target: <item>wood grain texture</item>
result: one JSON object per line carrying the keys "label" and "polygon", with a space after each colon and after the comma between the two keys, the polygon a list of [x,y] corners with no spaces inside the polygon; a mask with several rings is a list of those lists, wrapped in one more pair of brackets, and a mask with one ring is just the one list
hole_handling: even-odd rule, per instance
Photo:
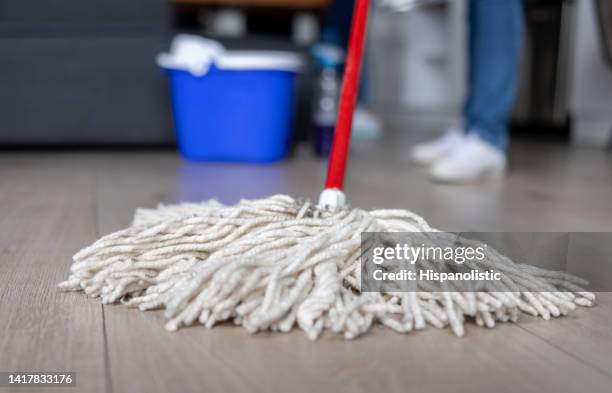
{"label": "wood grain texture", "polygon": [[584,363],[612,377],[612,292],[600,292],[598,295],[597,306],[588,310],[580,309],[575,314],[556,320],[554,324],[543,324],[532,318],[526,318],[525,322],[520,324],[520,327]]}
{"label": "wood grain texture", "polygon": [[[102,313],[101,305],[80,295],[59,293],[56,286],[67,274],[72,254],[81,246],[95,239],[94,194],[94,179],[87,173],[53,159],[9,160],[4,156],[0,161],[0,312],[0,371],[71,371],[77,373],[77,385],[80,391],[106,392]],[[19,387],[18,392],[28,391]],[[75,391],[72,387],[65,391]],[[39,387],[31,391],[40,391]]]}
{"label": "wood grain texture", "polygon": [[[489,330],[468,326],[466,338],[456,339],[449,331],[433,329],[403,336],[381,329],[351,343],[329,333],[313,344],[302,333],[249,335],[240,328],[225,325],[211,330],[196,326],[173,333],[165,332],[161,312],[144,313],[121,306],[100,306],[99,302],[78,294],[57,293],[55,284],[66,277],[71,254],[100,236],[129,225],[135,208],[180,201],[193,201],[215,197],[225,203],[277,193],[316,198],[323,181],[326,165],[301,151],[289,161],[271,165],[206,164],[181,161],[174,153],[9,154],[0,158],[0,372],[18,369],[63,370],[72,368],[79,373],[77,391],[134,392],[289,392],[367,392],[371,391],[468,392],[492,391],[509,392],[608,392],[611,385],[612,343],[612,295],[601,294],[598,307],[550,322],[525,318],[517,325],[508,324]],[[426,217],[437,228],[459,230],[514,230],[519,231],[612,230],[612,159],[603,153],[556,147],[542,148],[525,143],[514,146],[513,167],[506,181],[461,187],[430,184],[422,169],[409,165],[405,153],[408,141],[391,136],[380,145],[355,144],[349,171],[348,191],[351,203],[364,208],[409,208]]]}

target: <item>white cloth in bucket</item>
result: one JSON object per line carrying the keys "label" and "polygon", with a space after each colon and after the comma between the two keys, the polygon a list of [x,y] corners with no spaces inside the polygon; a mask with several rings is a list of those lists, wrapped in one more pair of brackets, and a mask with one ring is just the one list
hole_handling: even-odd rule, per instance
{"label": "white cloth in bucket", "polygon": [[217,68],[225,70],[280,70],[296,72],[301,69],[303,62],[300,56],[294,53],[277,51],[245,50],[234,51],[228,50],[219,42],[194,35],[180,34],[175,37],[172,43],[170,52],[159,54],[157,58],[157,63],[161,68],[189,71],[193,76],[200,77],[206,75],[209,71],[213,62]]}

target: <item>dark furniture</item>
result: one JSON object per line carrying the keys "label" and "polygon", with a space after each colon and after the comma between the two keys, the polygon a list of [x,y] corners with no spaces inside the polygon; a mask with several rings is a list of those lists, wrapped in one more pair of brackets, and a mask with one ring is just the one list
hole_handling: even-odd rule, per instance
{"label": "dark furniture", "polygon": [[171,37],[169,9],[166,0],[18,0],[0,0],[0,146],[81,145],[100,145],[131,144],[148,145],[171,144],[173,140],[170,112],[168,106],[166,81],[154,61],[156,54],[167,47]]}

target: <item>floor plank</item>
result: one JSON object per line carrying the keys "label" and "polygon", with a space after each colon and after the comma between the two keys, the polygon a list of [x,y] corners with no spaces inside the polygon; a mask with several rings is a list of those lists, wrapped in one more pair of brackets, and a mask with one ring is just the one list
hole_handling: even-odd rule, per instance
{"label": "floor plank", "polygon": [[[66,278],[72,254],[81,246],[96,238],[94,211],[94,179],[88,174],[57,162],[33,159],[9,161],[4,157],[0,161],[0,269],[0,371],[71,371],[77,373],[77,386],[81,391],[102,392],[106,390],[102,311],[100,304],[79,294],[64,294],[57,291],[57,283]],[[18,392],[28,391],[19,387]],[[65,390],[74,392],[73,387]]]}
{"label": "floor plank", "polygon": [[536,320],[530,319],[520,325],[524,329],[592,367],[612,377],[612,293],[608,292],[598,293],[597,306],[589,309],[580,309],[575,314],[553,321],[556,323],[543,324]]}
{"label": "floor plank", "polygon": [[367,336],[352,342],[345,342],[340,337],[329,335],[314,343],[307,340],[302,333],[249,335],[238,327],[224,326],[209,330],[195,327],[172,333],[164,332],[161,312],[141,313],[134,310],[113,309],[108,331],[114,387],[134,391],[162,392],[176,389],[187,392],[208,391],[239,392],[302,392],[323,391],[346,392],[369,392],[373,391],[400,392],[413,388],[421,392],[478,392],[483,391],[518,392],[572,392],[577,391],[608,392],[612,378],[581,362],[535,336],[512,325],[501,326],[494,330],[481,330],[470,326],[467,337],[459,340],[447,331],[432,330],[404,336],[377,328]]}

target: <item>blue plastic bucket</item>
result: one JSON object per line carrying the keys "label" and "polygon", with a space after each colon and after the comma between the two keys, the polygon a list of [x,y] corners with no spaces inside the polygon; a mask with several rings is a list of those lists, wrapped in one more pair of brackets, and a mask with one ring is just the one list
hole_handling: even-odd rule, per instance
{"label": "blue plastic bucket", "polygon": [[282,159],[288,150],[293,126],[296,75],[299,67],[299,60],[293,55],[269,52],[229,52],[216,53],[210,63],[199,68],[181,67],[171,63],[160,64],[166,69],[170,79],[173,112],[179,150],[184,157],[191,160],[222,161],[268,162]]}

